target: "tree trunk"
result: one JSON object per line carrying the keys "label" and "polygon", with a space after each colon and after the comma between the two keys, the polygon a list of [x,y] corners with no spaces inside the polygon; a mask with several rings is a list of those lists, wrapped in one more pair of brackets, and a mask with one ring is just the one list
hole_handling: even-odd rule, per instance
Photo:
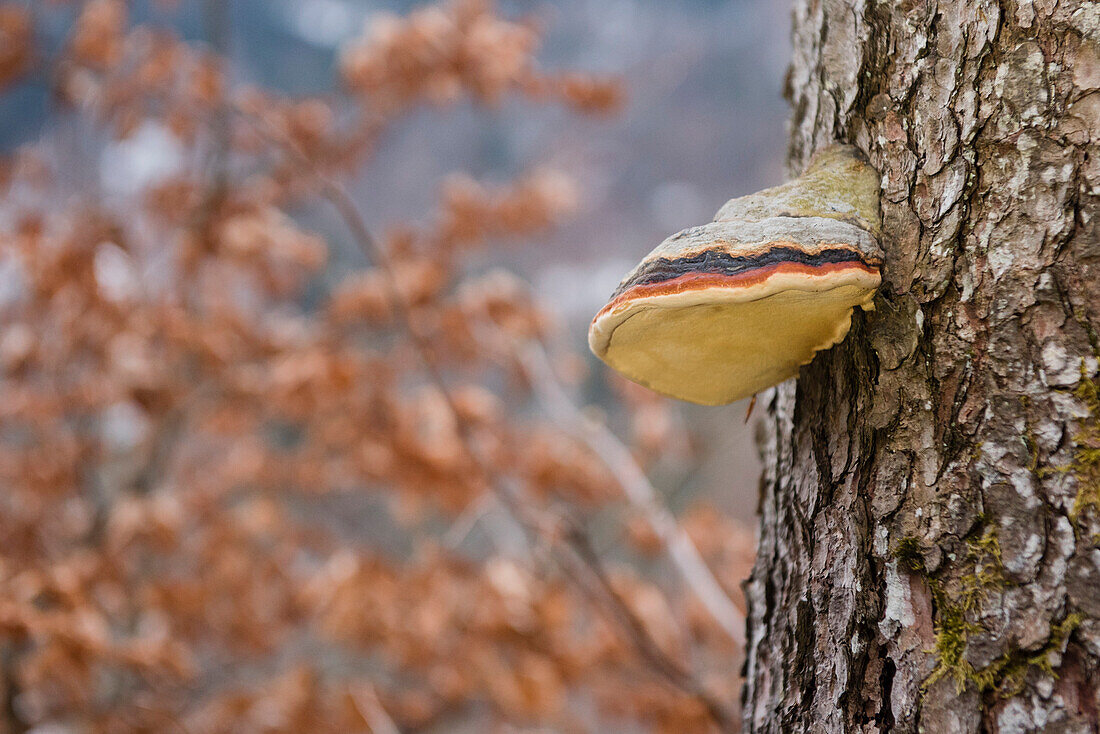
{"label": "tree trunk", "polygon": [[1086,0],[797,0],[788,96],[794,106],[790,155],[796,173],[814,150],[838,139],[861,147],[882,174],[885,264],[883,289],[871,314],[856,314],[849,339],[803,369],[799,379],[760,396],[767,405],[759,558],[747,588],[750,611],[744,714],[746,732],[1096,732],[1100,702],[1100,403],[1097,397],[1100,302],[1100,5]]}

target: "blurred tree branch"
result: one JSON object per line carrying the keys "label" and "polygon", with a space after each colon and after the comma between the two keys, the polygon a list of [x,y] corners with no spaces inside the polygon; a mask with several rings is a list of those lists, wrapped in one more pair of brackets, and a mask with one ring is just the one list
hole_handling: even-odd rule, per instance
{"label": "blurred tree branch", "polygon": [[368,684],[363,684],[359,689],[349,692],[353,704],[370,728],[372,734],[401,734],[400,730],[383,706],[374,687]]}
{"label": "blurred tree branch", "polygon": [[516,348],[517,355],[543,407],[562,427],[588,446],[610,469],[631,505],[642,513],[651,528],[661,540],[685,582],[719,625],[738,646],[743,646],[745,618],[715,578],[692,541],[673,515],[660,501],[657,492],[629,450],[603,423],[586,418],[567,394],[555,375],[545,346],[532,341]]}
{"label": "blurred tree branch", "polygon": [[[587,596],[608,612],[642,657],[670,683],[701,701],[722,731],[736,731],[736,718],[693,674],[663,652],[646,627],[616,590],[589,538],[576,523],[565,517],[537,513],[511,478],[500,476],[481,453],[479,439],[459,408],[428,340],[420,330],[409,302],[400,288],[389,254],[371,233],[356,203],[345,187],[315,166],[310,158],[260,113],[234,104],[233,110],[265,137],[282,148],[318,183],[322,196],[333,205],[367,259],[383,273],[397,320],[414,346],[430,381],[439,392],[458,429],[460,438],[469,456],[503,505],[531,537],[549,542],[552,555],[560,568]],[[683,555],[683,543],[691,544],[685,535],[680,541],[664,524],[656,530],[671,541],[669,548]],[[664,523],[670,520],[651,510],[650,519]],[[638,487],[624,488],[630,498],[638,497]]]}
{"label": "blurred tree branch", "polygon": [[210,175],[204,206],[199,209],[202,215],[208,222],[224,196],[229,182],[228,178],[232,131],[231,121],[232,113],[225,98],[225,87],[228,83],[228,62],[231,54],[232,26],[232,0],[203,0],[203,19],[204,33],[212,51],[210,63],[214,64],[217,79],[221,80],[220,98],[213,111],[210,127],[211,143],[206,165]]}

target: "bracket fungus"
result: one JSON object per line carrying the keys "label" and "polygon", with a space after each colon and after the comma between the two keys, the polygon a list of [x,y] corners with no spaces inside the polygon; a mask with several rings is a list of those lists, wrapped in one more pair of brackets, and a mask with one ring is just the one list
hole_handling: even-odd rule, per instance
{"label": "bracket fungus", "polygon": [[666,239],[629,273],[590,325],[588,337],[592,352],[626,377],[665,395],[705,405],[718,405],[736,401],[790,378],[819,351],[830,348],[847,336],[854,307],[870,310],[879,284],[882,259],[879,175],[855,147],[835,144],[817,153],[801,176],[787,183],[727,202],[711,223],[686,229]]}

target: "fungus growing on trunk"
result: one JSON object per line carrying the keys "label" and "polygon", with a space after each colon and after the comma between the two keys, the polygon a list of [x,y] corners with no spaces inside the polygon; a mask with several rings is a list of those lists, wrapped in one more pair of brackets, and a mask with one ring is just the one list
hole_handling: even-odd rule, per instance
{"label": "fungus growing on trunk", "polygon": [[588,338],[592,351],[609,365],[632,380],[671,397],[708,405],[727,404],[790,378],[818,352],[840,342],[849,331],[853,307],[871,310],[882,261],[878,174],[855,147],[834,144],[816,154],[803,175],[783,185],[726,202],[710,224],[688,228],[666,239],[628,275],[590,325]]}

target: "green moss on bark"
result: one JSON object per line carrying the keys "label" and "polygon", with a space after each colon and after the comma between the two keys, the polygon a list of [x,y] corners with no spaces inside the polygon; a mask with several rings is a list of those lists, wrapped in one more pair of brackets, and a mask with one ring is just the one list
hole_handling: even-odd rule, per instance
{"label": "green moss on bark", "polygon": [[925,569],[924,559],[918,538],[910,536],[906,536],[899,541],[893,553],[894,557],[905,567],[911,571],[916,572],[923,572]]}
{"label": "green moss on bark", "polygon": [[1017,695],[1022,691],[1027,673],[1034,668],[1050,676],[1057,677],[1052,660],[1053,656],[1062,652],[1068,638],[1081,622],[1083,617],[1075,612],[1053,626],[1049,640],[1037,651],[1010,650],[981,670],[975,672],[973,680],[982,692],[991,691],[1002,697],[1007,698]]}
{"label": "green moss on bark", "polygon": [[1072,462],[1064,469],[1074,476],[1077,482],[1077,493],[1069,517],[1077,524],[1087,514],[1096,519],[1100,519],[1100,384],[1088,374],[1084,361],[1081,363],[1081,379],[1075,391],[1075,396],[1084,403],[1088,414],[1080,423],[1073,437],[1074,447],[1074,456]]}
{"label": "green moss on bark", "polygon": [[969,570],[948,583],[937,577],[929,577],[929,583],[938,616],[935,623],[937,666],[924,684],[925,689],[944,676],[953,679],[960,694],[970,682],[985,691],[988,668],[977,670],[966,660],[965,653],[970,635],[980,632],[981,627],[971,619],[972,614],[991,589],[1005,586],[1000,547],[995,526],[983,524],[981,532],[966,539],[967,552],[964,566]]}
{"label": "green moss on bark", "polygon": [[[1010,649],[988,665],[977,670],[965,657],[970,636],[982,631],[981,625],[973,619],[973,614],[990,590],[1007,586],[996,528],[983,519],[981,532],[971,535],[966,541],[967,552],[965,564],[971,571],[947,581],[934,575],[928,578],[937,613],[934,651],[937,657],[937,666],[923,684],[925,690],[941,678],[950,677],[960,694],[971,684],[981,693],[991,693],[1005,698],[1017,695],[1022,689],[1028,672],[1034,669],[1055,677],[1053,657],[1063,651],[1067,640],[1083,619],[1079,614],[1071,614],[1052,626],[1050,636],[1045,644],[1037,650]],[[904,538],[895,553],[900,560],[907,546]]]}

